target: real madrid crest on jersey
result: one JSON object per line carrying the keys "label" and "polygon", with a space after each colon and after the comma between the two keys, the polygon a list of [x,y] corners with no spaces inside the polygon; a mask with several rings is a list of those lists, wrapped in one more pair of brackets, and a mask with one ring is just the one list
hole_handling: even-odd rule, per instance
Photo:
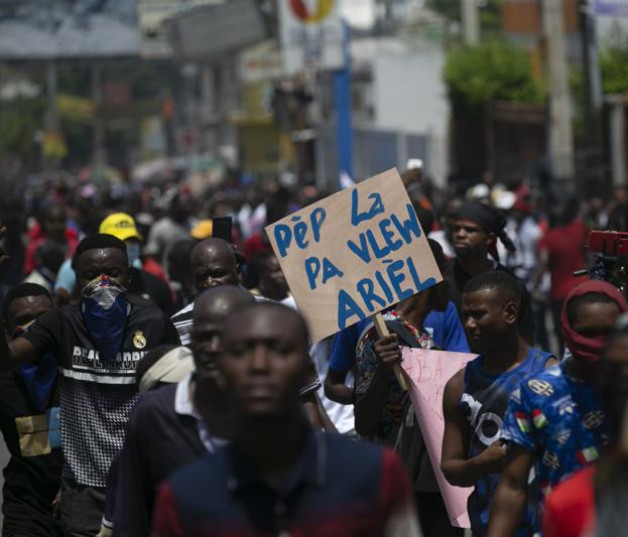
{"label": "real madrid crest on jersey", "polygon": [[134,333],[133,340],[133,344],[135,348],[140,350],[145,348],[146,344],[146,339],[142,331],[138,330]]}

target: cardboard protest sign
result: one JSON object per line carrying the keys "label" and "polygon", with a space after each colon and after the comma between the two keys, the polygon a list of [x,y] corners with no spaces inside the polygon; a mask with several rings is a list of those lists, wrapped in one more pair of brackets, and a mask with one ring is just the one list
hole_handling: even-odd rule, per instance
{"label": "cardboard protest sign", "polygon": [[313,341],[318,341],[421,291],[441,281],[442,277],[397,170],[392,169],[345,190],[341,191],[288,216],[265,228],[298,307],[309,323]]}
{"label": "cardboard protest sign", "polygon": [[442,406],[444,388],[450,378],[477,356],[472,354],[445,352],[402,347],[402,367],[410,380],[409,393],[435,475],[449,515],[452,525],[463,528],[470,528],[470,523],[467,511],[467,500],[473,489],[469,488],[454,487],[447,482],[440,468],[444,430],[444,422]]}

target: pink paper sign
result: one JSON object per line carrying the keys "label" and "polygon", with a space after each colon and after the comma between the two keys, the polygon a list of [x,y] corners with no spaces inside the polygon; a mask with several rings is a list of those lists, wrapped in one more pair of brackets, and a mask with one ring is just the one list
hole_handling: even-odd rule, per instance
{"label": "pink paper sign", "polygon": [[449,484],[440,470],[444,429],[444,422],[442,404],[445,385],[454,374],[465,367],[466,363],[474,359],[477,355],[402,347],[402,367],[411,381],[408,386],[409,393],[435,475],[449,515],[452,525],[463,528],[470,528],[470,523],[467,511],[467,499],[472,491],[471,487],[467,488],[455,487]]}

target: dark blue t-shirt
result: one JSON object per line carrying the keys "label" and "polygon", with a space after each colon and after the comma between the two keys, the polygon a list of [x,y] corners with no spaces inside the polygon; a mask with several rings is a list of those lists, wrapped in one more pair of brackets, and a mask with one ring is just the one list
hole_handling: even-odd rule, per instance
{"label": "dark blue t-shirt", "polygon": [[470,349],[466,337],[457,309],[453,301],[449,301],[447,308],[444,312],[431,311],[424,320],[424,327],[430,334],[436,347],[446,351],[453,352],[469,353]]}
{"label": "dark blue t-shirt", "polygon": [[[464,376],[464,387],[460,403],[460,409],[468,420],[472,430],[469,443],[468,458],[476,457],[492,444],[500,439],[510,394],[518,387],[521,381],[531,375],[544,371],[548,360],[553,355],[530,347],[527,357],[519,366],[512,370],[499,375],[489,375],[482,370],[483,357],[480,356],[466,365]],[[486,536],[491,500],[495,493],[500,477],[498,473],[489,473],[476,480],[474,490],[468,501],[468,511],[474,537]],[[530,494],[528,506],[524,522],[517,533],[517,537],[527,537],[534,534],[533,528],[538,527],[536,508],[536,498]]]}
{"label": "dark blue t-shirt", "polygon": [[[435,346],[441,349],[452,352],[470,352],[464,331],[454,303],[450,301],[447,308],[444,312],[431,311],[424,321],[424,328],[431,336]],[[356,347],[361,335],[373,325],[372,321],[367,318],[339,332],[334,338],[330,358],[330,368],[340,371],[350,371],[355,367]]]}

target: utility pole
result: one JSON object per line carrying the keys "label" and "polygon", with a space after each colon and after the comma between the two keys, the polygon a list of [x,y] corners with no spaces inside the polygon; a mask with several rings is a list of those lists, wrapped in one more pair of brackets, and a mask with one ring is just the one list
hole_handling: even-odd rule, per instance
{"label": "utility pole", "polygon": [[464,42],[467,45],[474,45],[479,42],[480,32],[478,5],[477,0],[461,0],[462,6],[462,19]]}
{"label": "utility pole", "polygon": [[611,159],[613,186],[618,187],[626,185],[627,171],[627,164],[625,150],[626,145],[625,128],[625,99],[619,95],[610,95],[606,97],[606,101],[610,106],[609,136],[611,147]]}
{"label": "utility pole", "polygon": [[574,152],[572,122],[572,114],[568,80],[568,69],[565,45],[565,33],[562,0],[542,0],[544,28],[547,47],[547,64],[549,77],[550,99],[549,143],[550,167],[555,178],[561,180],[574,180]]}
{"label": "utility pole", "polygon": [[588,0],[579,0],[579,22],[581,38],[581,48],[584,84],[584,104],[586,127],[586,137],[589,148],[599,147],[601,138],[600,125],[600,111],[602,104],[601,79],[600,74],[595,29],[589,13],[590,9]]}
{"label": "utility pole", "polygon": [[105,165],[106,161],[105,148],[105,127],[102,112],[103,95],[102,88],[102,77],[101,66],[98,62],[94,62],[91,69],[91,86],[92,100],[94,107],[93,130],[93,166],[98,169]]}
{"label": "utility pole", "polygon": [[201,64],[201,90],[203,107],[202,114],[204,137],[203,144],[205,150],[211,153],[217,154],[219,146],[217,132],[217,114],[218,104],[216,86],[216,70],[215,59]]}
{"label": "utility pole", "polygon": [[59,132],[59,117],[57,105],[58,81],[56,64],[52,61],[49,61],[46,66],[46,70],[47,82],[46,86],[47,90],[47,111],[46,115],[45,128],[47,132],[55,133]]}
{"label": "utility pole", "polygon": [[57,66],[55,62],[51,60],[46,65],[47,108],[44,118],[44,133],[40,140],[41,146],[42,168],[53,168],[57,162],[58,158],[55,153],[63,143],[60,132],[60,122],[57,99],[58,99],[58,79]]}

